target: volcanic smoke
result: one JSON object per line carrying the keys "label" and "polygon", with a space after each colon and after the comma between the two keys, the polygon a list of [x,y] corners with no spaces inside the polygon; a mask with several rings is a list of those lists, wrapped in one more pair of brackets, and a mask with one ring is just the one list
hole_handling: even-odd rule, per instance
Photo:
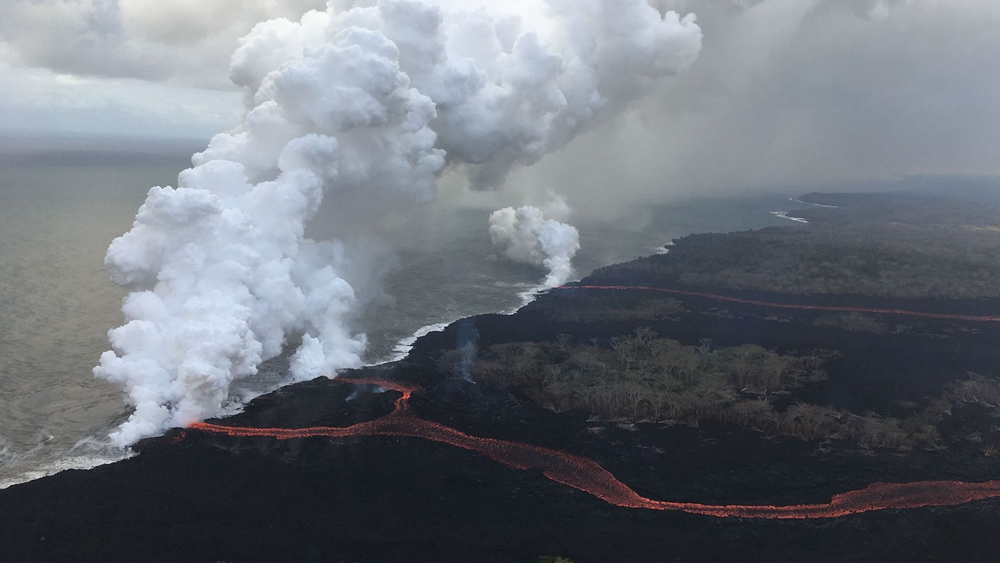
{"label": "volcanic smoke", "polygon": [[332,210],[338,231],[350,236],[388,211],[433,201],[438,177],[447,167],[465,173],[474,189],[499,187],[511,169],[532,164],[571,141],[597,119],[612,117],[647,92],[657,79],[685,71],[699,55],[702,35],[693,15],[661,14],[644,0],[572,0],[491,2],[486,0],[332,0],[325,11],[309,11],[298,23],[279,18],[256,25],[233,54],[229,77],[245,91],[246,113],[236,130],[217,135],[178,178],[178,187],[152,187],[130,231],[110,244],[105,262],[114,281],[131,292],[121,307],[127,322],[108,333],[113,350],[103,353],[94,376],[120,385],[135,412],[110,437],[119,446],[218,414],[233,381],[256,373],[261,362],[281,354],[290,340],[302,339],[291,361],[291,377],[299,381],[361,365],[367,339],[351,329],[360,302],[347,276],[366,286],[379,283],[376,274],[363,272],[350,247],[337,240],[317,241],[305,237],[305,227],[323,205]]}
{"label": "volcanic smoke", "polygon": [[876,483],[863,489],[835,495],[829,503],[778,506],[766,505],[713,505],[652,500],[638,494],[592,460],[557,450],[509,441],[471,436],[441,424],[422,419],[412,414],[409,408],[410,397],[422,388],[405,382],[341,378],[345,382],[358,385],[372,385],[401,393],[392,413],[381,418],[343,428],[331,427],[314,427],[297,429],[237,427],[195,422],[189,427],[196,430],[240,437],[268,437],[284,440],[314,437],[342,438],[364,436],[385,436],[419,438],[447,444],[479,453],[508,467],[521,470],[536,469],[552,480],[585,492],[613,505],[629,508],[683,512],[723,518],[728,517],[755,519],[810,519],[833,518],[887,509],[908,509],[935,506],[951,506],[1000,496],[1000,481],[969,483],[957,481],[930,481],[894,484]]}
{"label": "volcanic smoke", "polygon": [[545,212],[538,207],[526,206],[516,209],[509,207],[495,211],[489,218],[491,239],[494,245],[503,250],[508,258],[518,262],[546,267],[550,271],[543,283],[544,288],[555,288],[567,282],[574,274],[572,259],[580,248],[579,234],[576,228],[563,222],[570,212],[563,198],[557,198],[547,207],[562,210],[559,219],[545,217]]}

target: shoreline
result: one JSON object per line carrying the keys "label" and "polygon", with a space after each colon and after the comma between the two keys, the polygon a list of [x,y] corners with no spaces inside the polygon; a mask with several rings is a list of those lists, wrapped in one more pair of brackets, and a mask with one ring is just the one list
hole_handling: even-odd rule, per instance
{"label": "shoreline", "polygon": [[[534,561],[539,554],[559,554],[579,562],[623,560],[655,563],[668,551],[695,555],[686,561],[727,561],[727,550],[752,544],[761,561],[817,560],[803,555],[823,551],[832,560],[849,560],[873,540],[868,522],[876,522],[894,554],[919,540],[934,556],[952,553],[962,544],[989,554],[985,538],[1000,501],[987,499],[945,508],[920,508],[941,498],[963,500],[927,481],[985,483],[998,477],[993,463],[960,451],[863,452],[840,442],[824,448],[786,436],[774,437],[705,420],[697,426],[591,420],[585,412],[558,413],[442,372],[436,358],[459,343],[463,327],[457,323],[419,339],[405,362],[353,370],[338,380],[319,379],[293,385],[252,402],[241,415],[205,424],[225,425],[221,433],[179,429],[140,443],[136,458],[88,471],[64,473],[0,492],[0,536],[17,554],[75,553],[80,561],[181,560],[259,561],[306,560],[310,550],[351,561]],[[728,309],[733,321],[721,323],[704,297],[683,297],[700,317],[687,322],[656,321],[651,327],[665,336],[685,342],[710,335],[720,347],[750,340],[762,346],[780,342],[809,349],[827,338],[830,329],[768,321],[759,306],[735,302]],[[488,314],[472,317],[482,350],[505,342],[550,341],[563,333],[582,343],[629,333],[636,323],[559,322],[546,317],[547,310],[585,305],[584,290],[556,290],[513,315]],[[594,461],[601,469],[584,464],[616,491],[615,481],[651,501],[650,507],[686,506],[705,515],[614,505],[545,472],[551,450]],[[531,454],[513,468],[447,443],[428,441],[407,427],[384,419],[399,408],[399,393],[358,392],[349,379],[390,379],[409,389],[419,385],[405,409],[435,436],[477,447],[482,442],[499,446],[501,456]],[[849,356],[872,349],[871,335],[843,332],[835,345]],[[968,368],[994,363],[997,353],[985,350]],[[899,509],[849,515],[884,501]],[[893,361],[909,348],[871,351]],[[81,520],[73,515],[94,506],[99,517]],[[923,357],[899,368],[908,380]],[[838,519],[798,520],[796,516],[828,513]],[[795,517],[780,523],[747,516]],[[943,533],[958,524],[966,531],[959,535]],[[993,339],[998,327],[975,338]],[[378,428],[401,435],[377,436]],[[947,344],[928,339],[940,352]],[[32,533],[47,537],[43,546]]]}
{"label": "shoreline", "polygon": [[[807,400],[852,412],[883,412],[897,401],[921,401],[961,369],[985,373],[1000,362],[1000,349],[986,345],[1000,336],[1000,323],[980,323],[950,340],[937,337],[959,321],[933,315],[921,320],[921,331],[878,335],[813,324],[825,312],[808,307],[817,296],[770,296],[701,288],[670,296],[640,287],[617,291],[585,289],[587,280],[545,293],[513,314],[476,314],[415,339],[406,360],[351,370],[334,380],[323,378],[292,385],[251,401],[241,413],[139,442],[135,458],[89,470],[65,472],[0,492],[0,538],[18,560],[130,561],[134,560],[307,561],[313,552],[334,560],[402,563],[535,561],[541,554],[558,554],[581,563],[626,560],[641,563],[660,563],[664,553],[683,553],[687,562],[725,561],[750,546],[760,562],[815,560],[820,552],[831,561],[875,560],[874,539],[888,561],[920,544],[922,552],[944,560],[968,552],[1000,557],[992,538],[1000,499],[993,498],[998,466],[965,437],[975,430],[988,439],[983,406],[956,404],[944,428],[947,449],[871,450],[839,438],[823,445],[794,436],[772,434],[706,417],[694,424],[594,417],[588,410],[554,409],[496,386],[467,380],[440,360],[473,337],[483,359],[509,346],[536,346],[543,355],[568,341],[585,353],[645,327],[688,348],[710,338],[714,349],[753,345],[795,357],[821,348],[841,352],[823,356],[826,378],[804,381],[785,402]],[[678,316],[569,319],[565,313],[627,307],[650,300],[682,300]],[[908,301],[927,310],[1000,309],[1000,302]],[[826,295],[826,303],[845,305],[906,305],[897,299]],[[383,393],[350,382],[391,382]],[[769,305],[792,304],[777,318]]]}
{"label": "shoreline", "polygon": [[[127,460],[139,454],[131,447],[122,449],[112,446],[106,436],[94,434],[83,438],[68,450],[68,455],[60,455],[16,475],[0,480],[0,491],[72,470],[89,470]],[[444,331],[454,324],[479,315],[472,315],[423,326],[396,343],[390,356],[364,364],[357,369],[383,367],[405,360],[420,339],[430,334]],[[222,411],[211,418],[228,418],[242,413],[245,406],[255,399],[275,392],[298,382],[287,382],[262,392],[243,396],[239,401],[224,405]],[[514,308],[487,314],[513,315],[550,289],[540,283],[516,294],[523,302]],[[44,444],[17,454],[8,453],[5,442],[1,442],[0,455],[7,463],[19,463],[41,451]],[[89,449],[86,453],[73,453],[80,449]]]}

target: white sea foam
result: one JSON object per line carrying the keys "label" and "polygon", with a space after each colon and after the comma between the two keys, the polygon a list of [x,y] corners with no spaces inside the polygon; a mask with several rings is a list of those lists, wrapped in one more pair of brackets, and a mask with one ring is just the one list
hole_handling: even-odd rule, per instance
{"label": "white sea foam", "polygon": [[[393,349],[393,353],[389,357],[367,365],[374,366],[384,365],[405,359],[419,339],[429,334],[444,331],[452,324],[466,317],[458,317],[446,322],[435,323],[423,326],[411,335],[399,341]],[[519,305],[497,313],[505,315],[513,315],[545,293],[552,289],[544,284],[515,283],[503,282],[494,282],[499,286],[517,288],[527,288],[517,294],[521,301]]]}
{"label": "white sea foam", "polygon": [[25,452],[13,452],[7,443],[0,437],[0,464],[4,469],[6,477],[0,478],[0,490],[69,470],[87,470],[127,459],[136,454],[130,449],[122,449],[113,446],[108,438],[87,437],[67,449],[55,449],[43,443]]}
{"label": "white sea foam", "polygon": [[796,198],[789,198],[789,200],[795,203],[806,205],[809,205],[817,207],[828,208],[835,208],[839,209],[839,206],[822,204],[814,203],[810,202],[806,202]]}
{"label": "white sea foam", "polygon": [[409,336],[399,341],[393,349],[392,354],[387,358],[368,365],[375,366],[384,365],[405,359],[412,349],[414,344],[422,337],[435,332],[443,332],[453,321],[425,325]]}
{"label": "white sea foam", "polygon": [[540,296],[553,288],[543,283],[518,294],[521,300],[521,304],[517,307],[504,312],[507,315],[512,315],[516,313],[521,309],[530,304]]}
{"label": "white sea foam", "polygon": [[775,212],[771,212],[771,215],[796,222],[806,224],[808,224],[808,221],[802,218],[792,217],[794,216],[789,216],[787,212],[773,211]]}

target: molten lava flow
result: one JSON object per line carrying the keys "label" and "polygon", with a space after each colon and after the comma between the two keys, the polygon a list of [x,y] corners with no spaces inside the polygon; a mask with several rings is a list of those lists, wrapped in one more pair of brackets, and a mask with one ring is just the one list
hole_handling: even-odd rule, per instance
{"label": "molten lava flow", "polygon": [[274,428],[235,427],[206,423],[191,424],[191,429],[240,437],[269,437],[283,440],[316,437],[342,438],[360,436],[386,436],[419,438],[434,441],[477,452],[514,470],[539,469],[551,480],[581,490],[613,505],[630,508],[677,511],[710,516],[764,519],[804,519],[831,518],[886,509],[901,509],[934,506],[949,506],[1000,496],[1000,481],[969,483],[954,481],[933,481],[897,484],[873,484],[864,489],[834,496],[830,503],[780,506],[762,505],[713,505],[659,501],[642,497],[592,460],[564,452],[538,446],[496,439],[475,437],[435,422],[424,420],[410,413],[408,404],[412,394],[421,390],[418,386],[403,382],[360,379],[340,379],[345,382],[360,385],[372,385],[401,393],[393,412],[381,418],[346,427]]}
{"label": "molten lava flow", "polygon": [[978,322],[1000,322],[1000,316],[983,316],[925,312],[906,310],[856,307],[844,306],[831,306],[800,304],[789,304],[746,299],[717,294],[639,285],[575,285],[573,286],[563,286],[557,289],[567,290],[572,289],[597,290],[632,290],[662,292],[671,294],[705,298],[722,301],[774,308],[839,312],[856,312],[876,314],[888,314],[903,315],[937,319],[969,321]]}

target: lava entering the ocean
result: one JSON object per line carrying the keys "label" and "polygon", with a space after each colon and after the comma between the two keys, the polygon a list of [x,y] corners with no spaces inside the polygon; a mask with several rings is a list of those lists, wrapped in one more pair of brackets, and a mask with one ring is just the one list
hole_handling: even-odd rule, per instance
{"label": "lava entering the ocean", "polygon": [[876,483],[863,489],[835,495],[829,503],[779,506],[763,505],[715,505],[651,500],[640,495],[618,480],[593,460],[549,448],[503,440],[471,436],[452,428],[414,416],[408,408],[412,394],[421,390],[419,386],[403,382],[345,378],[338,381],[359,385],[372,385],[401,393],[392,413],[380,418],[346,427],[272,428],[238,427],[204,423],[191,424],[191,429],[239,437],[269,437],[283,440],[313,437],[341,438],[363,436],[386,436],[419,438],[447,444],[479,453],[508,467],[521,470],[538,469],[549,479],[585,492],[613,505],[630,508],[684,512],[722,518],[729,517],[757,519],[808,519],[831,518],[888,509],[904,509],[934,506],[951,506],[989,498],[1000,497],[1000,481],[969,483],[957,481],[930,481],[894,484]]}

